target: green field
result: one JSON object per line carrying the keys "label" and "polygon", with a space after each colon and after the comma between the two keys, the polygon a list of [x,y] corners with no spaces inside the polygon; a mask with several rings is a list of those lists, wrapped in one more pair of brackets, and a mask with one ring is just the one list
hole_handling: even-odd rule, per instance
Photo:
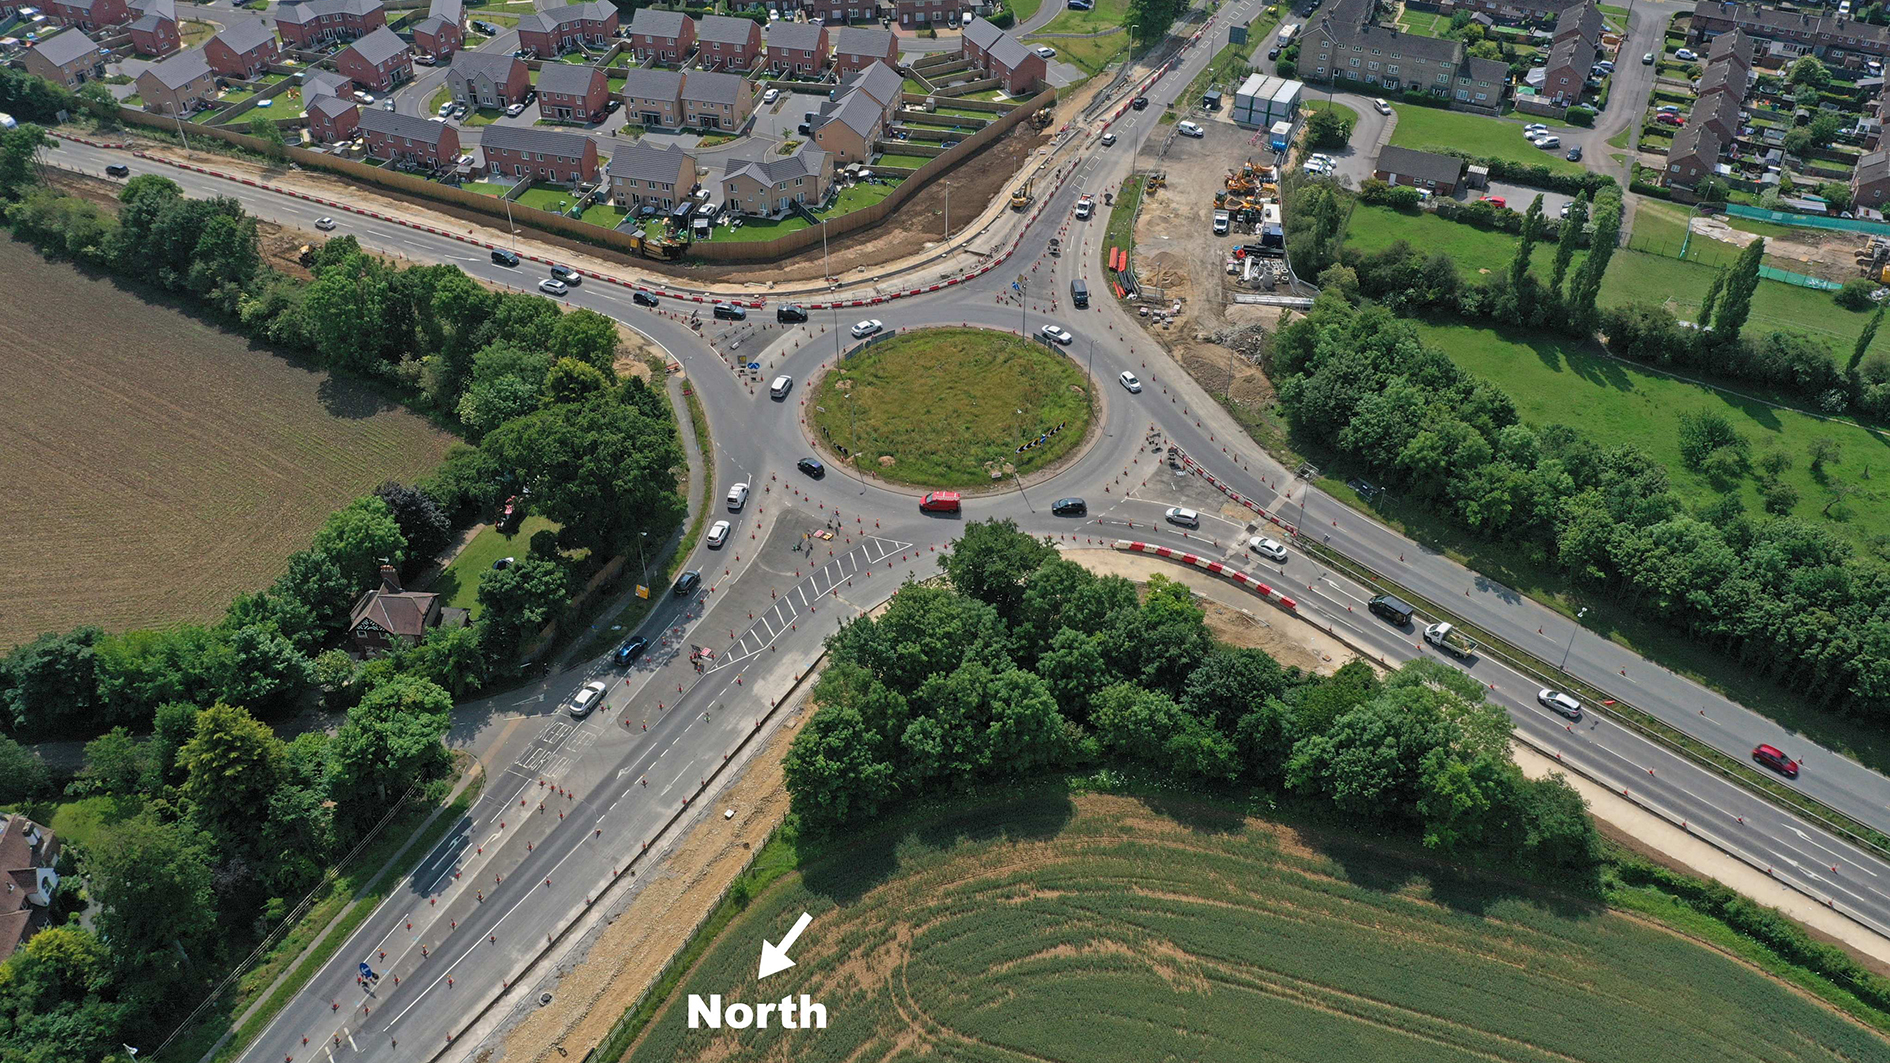
{"label": "green field", "polygon": [[[904,334],[867,348],[824,376],[808,402],[811,423],[831,445],[861,452],[866,470],[892,481],[937,488],[973,487],[992,483],[987,468],[1009,461],[1021,475],[1043,468],[1080,445],[1090,420],[1090,401],[1081,369],[1062,353],[1006,333],[975,329],[932,329]],[[1018,455],[1014,449],[1060,423],[1066,426],[1045,444]]]}
{"label": "green field", "polygon": [[[1508,233],[1479,229],[1460,222],[1447,220],[1429,212],[1410,214],[1387,207],[1361,203],[1356,205],[1349,220],[1345,245],[1368,253],[1380,250],[1401,239],[1425,254],[1443,252],[1453,259],[1461,276],[1472,278],[1507,269],[1516,249],[1516,238]],[[1545,280],[1552,276],[1555,251],[1554,243],[1538,243],[1531,257],[1531,273]],[[1586,256],[1586,251],[1578,249],[1570,266],[1571,273]],[[1527,203],[1512,205],[1526,208]]]}
{"label": "green field", "polygon": [[[1681,413],[1712,410],[1729,418],[1757,456],[1775,448],[1794,457],[1794,465],[1781,478],[1800,492],[1795,515],[1860,544],[1890,527],[1890,500],[1879,492],[1861,491],[1847,499],[1850,519],[1838,522],[1819,515],[1830,495],[1810,474],[1806,452],[1813,441],[1825,436],[1840,443],[1843,461],[1827,470],[1832,481],[1853,481],[1869,466],[1880,472],[1890,465],[1890,440],[1853,424],[1823,420],[1693,384],[1568,346],[1565,338],[1550,335],[1510,336],[1489,329],[1416,323],[1425,341],[1448,354],[1456,363],[1497,385],[1513,399],[1523,420],[1531,424],[1563,423],[1576,426],[1605,445],[1634,444],[1666,465],[1676,492],[1693,504],[1708,502],[1720,494],[1704,477],[1682,468],[1676,434]],[[1756,481],[1749,477],[1736,488],[1749,513],[1764,513]]]}
{"label": "green field", "polygon": [[[1566,160],[1561,152],[1537,149],[1522,137],[1522,123],[1423,106],[1398,107],[1398,120],[1390,144],[1427,151],[1458,150],[1477,157],[1498,158],[1531,165],[1546,165],[1553,172],[1582,173],[1582,164]],[[1567,126],[1551,126],[1551,133],[1569,132]]]}
{"label": "green field", "polygon": [[540,530],[556,530],[558,525],[540,516],[533,515],[525,517],[516,533],[507,536],[492,525],[484,526],[455,558],[426,589],[446,595],[445,606],[477,610],[479,583],[494,561],[504,557],[522,557],[528,554],[531,537]]}
{"label": "green field", "polygon": [[[1062,33],[1091,34],[1122,26],[1129,7],[1128,0],[1097,0],[1092,10],[1077,10],[1066,7],[1050,20],[1040,31],[1047,33]],[[1061,42],[1050,41],[1051,46],[1061,50]]]}
{"label": "green field", "polygon": [[[1073,64],[1092,75],[1099,73],[1113,60],[1130,47],[1131,40],[1127,32],[1100,37],[1057,39],[1032,39],[1030,46],[1048,45],[1057,51],[1059,59]],[[1066,12],[1066,14],[1081,14],[1084,12]],[[1107,0],[1097,8],[1105,6]]]}
{"label": "green field", "polygon": [[[1738,960],[1644,921],[1566,896],[1464,876],[1354,838],[1295,831],[1184,800],[1038,792],[834,844],[767,888],[715,938],[629,1053],[630,1063],[710,1059],[1029,1061],[1044,1063],[1273,1060],[1318,1063],[1549,1061],[1859,1060],[1885,1057],[1879,1036]],[[687,994],[741,1001],[805,994],[826,1007],[824,1030],[689,1030]],[[786,970],[755,990],[756,956],[762,940],[777,941],[803,910],[814,917]]]}

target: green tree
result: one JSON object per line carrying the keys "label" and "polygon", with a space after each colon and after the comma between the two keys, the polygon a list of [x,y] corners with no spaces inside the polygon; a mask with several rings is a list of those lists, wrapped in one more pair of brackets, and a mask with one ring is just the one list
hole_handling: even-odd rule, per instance
{"label": "green tree", "polygon": [[1808,453],[1810,460],[1808,468],[1814,478],[1823,481],[1828,473],[1824,467],[1828,464],[1838,464],[1841,460],[1841,445],[1832,437],[1819,437],[1808,446]]}
{"label": "green tree", "polygon": [[56,146],[56,142],[46,131],[37,125],[26,123],[0,133],[0,194],[10,199],[18,199],[31,186],[38,183],[38,157],[40,150]]}
{"label": "green tree", "polygon": [[485,573],[479,587],[480,623],[483,629],[488,657],[496,667],[507,667],[530,639],[564,609],[571,592],[569,572],[559,560],[528,555],[505,569]]}
{"label": "green tree", "polygon": [[618,327],[615,321],[604,315],[588,309],[580,309],[561,314],[552,326],[548,350],[553,359],[572,358],[596,368],[614,380],[615,376],[614,364],[619,343]]}
{"label": "green tree", "polygon": [[311,680],[310,660],[270,622],[243,626],[228,633],[229,667],[223,680],[221,700],[240,705],[255,712],[269,714],[289,708],[309,687]]}
{"label": "green tree", "polygon": [[890,761],[874,755],[882,737],[869,729],[856,708],[823,704],[795,739],[783,763],[784,781],[799,821],[816,834],[873,816],[896,793],[896,769]]}
{"label": "green tree", "polygon": [[150,774],[142,789],[155,793],[167,787],[181,785],[185,778],[177,762],[181,751],[195,735],[199,708],[195,705],[183,702],[170,702],[158,706],[153,717],[153,732],[147,747]]}
{"label": "green tree", "polygon": [[1814,88],[1822,88],[1830,82],[1830,75],[1827,67],[1817,58],[1811,55],[1804,55],[1793,62],[1788,71],[1787,81],[1794,86],[1810,86]]}
{"label": "green tree", "polygon": [[84,764],[72,786],[73,792],[121,795],[136,793],[140,788],[149,769],[148,750],[123,727],[116,727],[105,734],[87,743],[84,748]]}
{"label": "green tree", "polygon": [[453,528],[452,521],[430,494],[422,489],[386,480],[375,489],[374,496],[386,504],[406,545],[406,558],[410,563],[430,561],[444,551],[451,541]]}
{"label": "green tree", "polygon": [[[108,941],[120,981],[151,983],[159,987],[179,981],[188,964],[207,959],[216,922],[217,903],[212,888],[211,846],[208,837],[187,822],[169,823],[149,811],[101,829],[88,847],[86,864],[91,894],[102,905],[96,921],[99,934]],[[253,820],[263,805],[248,810]]]}
{"label": "green tree", "polygon": [[331,364],[368,377],[383,376],[389,368],[387,356],[398,340],[386,326],[391,300],[389,270],[376,259],[359,253],[347,254],[331,264],[328,249],[340,241],[329,241],[317,263],[316,278],[305,290],[302,316],[309,336],[320,356]]}
{"label": "green tree", "polygon": [[1846,280],[1837,292],[1833,294],[1834,302],[1841,308],[1856,311],[1871,309],[1874,302],[1871,295],[1881,287],[1877,282],[1867,278],[1854,277]]}
{"label": "green tree", "polygon": [[1729,419],[1714,410],[1704,410],[1697,412],[1682,412],[1678,424],[1679,452],[1683,463],[1687,468],[1697,471],[1704,467],[1709,456],[1722,449],[1731,449],[1743,455],[1749,452],[1749,442],[1740,436]]}
{"label": "green tree", "polygon": [[1027,582],[1036,571],[1058,554],[1048,541],[1020,532],[1012,520],[971,522],[940,558],[940,563],[957,591],[993,606],[1001,618],[1010,621],[1016,619],[1025,595]]}
{"label": "green tree", "polygon": [[1165,694],[1122,682],[1100,691],[1095,697],[1090,721],[1103,752],[1126,759],[1142,761],[1185,778],[1232,779],[1239,769],[1239,757],[1232,742]]}
{"label": "green tree", "polygon": [[1572,329],[1581,335],[1593,333],[1597,313],[1596,301],[1605,272],[1619,241],[1622,207],[1618,191],[1609,190],[1597,197],[1593,214],[1595,230],[1590,242],[1590,251],[1571,284],[1568,309]]}
{"label": "green tree", "polygon": [[481,628],[477,626],[437,627],[429,631],[424,641],[407,654],[406,663],[411,673],[430,680],[445,688],[456,698],[463,698],[482,688],[489,678],[490,664],[486,655]]}
{"label": "green tree", "polygon": [[1581,796],[1559,773],[1541,779],[1516,781],[1513,795],[1520,831],[1519,848],[1521,856],[1538,866],[1592,873],[1602,860],[1602,847],[1598,829]]}
{"label": "green tree", "polygon": [[81,85],[75,94],[77,101],[99,124],[101,128],[115,128],[119,123],[119,104],[107,85],[100,81],[93,80]]}
{"label": "green tree", "polygon": [[1859,382],[1859,368],[1877,333],[1886,310],[1890,305],[1890,300],[1879,301],[1876,309],[1860,334],[1846,367],[1846,377],[1855,388]]}
{"label": "green tree", "polygon": [[1589,199],[1586,191],[1581,191],[1571,203],[1568,215],[1561,220],[1550,288],[1557,299],[1561,298],[1565,278],[1579,244],[1589,216]]}
{"label": "green tree", "polygon": [[448,692],[430,681],[402,675],[366,693],[328,745],[327,776],[329,791],[338,806],[338,816],[356,831],[372,824],[412,785],[434,775],[446,765],[449,756],[442,742],[448,727],[452,701]]}
{"label": "green tree", "polygon": [[287,143],[274,118],[268,112],[254,112],[245,123],[248,135],[260,141],[264,154],[280,157],[286,156]]}
{"label": "green tree", "polygon": [[246,849],[255,836],[254,823],[277,784],[283,744],[272,732],[244,709],[219,703],[197,715],[195,734],[178,753],[178,766],[185,775],[182,792],[200,823],[211,831],[226,848]]}
{"label": "green tree", "polygon": [[1842,128],[1842,119],[1834,112],[1821,110],[1815,115],[1807,128],[1813,143],[1819,147],[1828,146],[1836,139]]}
{"label": "green tree", "polygon": [[1243,717],[1284,692],[1287,677],[1274,659],[1261,650],[1246,648],[1216,648],[1210,652],[1188,676],[1181,701],[1192,714],[1210,722],[1223,734],[1234,735]]}
{"label": "green tree", "polygon": [[580,402],[605,393],[611,387],[611,382],[602,371],[589,364],[570,357],[564,357],[553,363],[546,375],[541,398],[545,405]]}
{"label": "green tree", "polygon": [[331,515],[314,536],[310,549],[331,561],[355,594],[379,584],[379,569],[383,563],[399,567],[406,557],[406,543],[399,524],[387,504],[377,497],[369,496],[357,499]]}
{"label": "green tree", "polygon": [[1713,317],[1714,310],[1723,292],[1726,278],[1726,271],[1722,269],[1717,271],[1701,303],[1697,323],[1703,328],[1710,327]]}
{"label": "green tree", "polygon": [[1753,240],[1745,247],[1729,271],[1724,289],[1724,295],[1713,324],[1716,340],[1729,344],[1737,340],[1750,312],[1752,298],[1757,289],[1765,242],[1762,237]]}
{"label": "green tree", "polygon": [[0,806],[21,804],[41,796],[48,786],[49,774],[46,766],[36,753],[6,735],[0,735]]}
{"label": "green tree", "polygon": [[1508,274],[1510,299],[1514,300],[1513,308],[1519,320],[1526,320],[1533,312],[1533,294],[1527,288],[1530,282],[1528,271],[1534,245],[1540,237],[1543,226],[1543,195],[1538,193],[1525,212],[1517,245]]}
{"label": "green tree", "polygon": [[1312,112],[1306,123],[1306,134],[1311,146],[1318,148],[1342,149],[1348,142],[1354,125],[1354,121],[1336,108],[1323,108]]}
{"label": "green tree", "polygon": [[8,730],[19,738],[34,739],[73,734],[91,734],[103,729],[98,718],[103,707],[98,697],[97,659],[94,648],[104,633],[95,627],[79,627],[66,634],[46,633],[12,650],[0,663],[0,702],[8,718]]}
{"label": "green tree", "polygon": [[325,707],[332,709],[345,709],[354,703],[356,683],[359,667],[353,657],[344,650],[337,648],[322,652],[311,662],[311,682],[322,694]]}

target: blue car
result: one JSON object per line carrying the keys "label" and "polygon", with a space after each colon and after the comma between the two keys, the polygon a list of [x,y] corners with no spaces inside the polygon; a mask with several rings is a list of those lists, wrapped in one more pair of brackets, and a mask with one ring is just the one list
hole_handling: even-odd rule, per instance
{"label": "blue car", "polygon": [[626,641],[613,652],[612,659],[614,665],[618,667],[627,667],[634,663],[643,653],[649,645],[649,639],[641,636],[635,636]]}

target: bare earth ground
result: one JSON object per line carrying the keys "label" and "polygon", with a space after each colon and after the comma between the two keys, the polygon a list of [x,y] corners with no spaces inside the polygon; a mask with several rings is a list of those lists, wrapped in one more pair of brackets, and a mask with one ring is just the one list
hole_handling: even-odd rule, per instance
{"label": "bare earth ground", "polygon": [[20,294],[0,314],[0,477],[9,487],[12,510],[0,556],[0,646],[87,621],[112,630],[215,618],[236,592],[262,588],[331,511],[388,479],[409,481],[434,468],[453,438],[371,392],[262,350],[121,284],[43,259],[35,249],[8,240],[0,243],[0,287]]}
{"label": "bare earth ground", "polygon": [[[1861,275],[1852,253],[1868,243],[1868,236],[1856,233],[1803,228],[1791,230],[1788,235],[1766,237],[1765,251],[1769,256],[1796,261],[1795,270],[1814,276],[1839,282]],[[1753,234],[1734,229],[1717,215],[1694,219],[1693,232],[1696,237],[1704,236],[1742,248],[1754,239]]]}

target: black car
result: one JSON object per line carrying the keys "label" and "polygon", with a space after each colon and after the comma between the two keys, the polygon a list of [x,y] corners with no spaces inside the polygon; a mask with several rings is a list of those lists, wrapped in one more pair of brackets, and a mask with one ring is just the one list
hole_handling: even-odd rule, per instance
{"label": "black car", "polygon": [[673,594],[679,597],[687,596],[694,591],[701,581],[701,576],[699,570],[690,570],[683,572],[674,585]]}
{"label": "black car", "polygon": [[1056,500],[1051,508],[1053,514],[1059,516],[1084,516],[1087,512],[1086,501],[1081,498],[1072,497]]}
{"label": "black car", "polygon": [[110,164],[105,167],[105,172],[108,176],[115,177],[128,177],[130,174],[129,166],[122,164]]}
{"label": "black car", "polygon": [[798,305],[784,305],[776,308],[777,323],[800,323],[809,321],[809,315],[805,308]]}
{"label": "black car", "polygon": [[641,636],[636,636],[627,640],[613,652],[612,659],[613,664],[618,667],[628,667],[649,647],[649,639]]}
{"label": "black car", "polygon": [[491,254],[491,260],[496,264],[509,267],[518,267],[521,258],[514,252],[506,249],[492,249]]}
{"label": "black car", "polygon": [[1147,97],[1143,96],[1137,96],[1132,102],[1132,108],[1136,110],[1142,110],[1146,109],[1149,103]]}
{"label": "black car", "polygon": [[1567,152],[1566,157],[1570,161],[1581,161],[1583,154],[1582,148],[1579,145],[1572,148]]}
{"label": "black car", "polygon": [[1277,60],[1281,53],[1282,49],[1276,46],[1270,49],[1267,54],[1268,60]]}
{"label": "black car", "polygon": [[812,457],[807,457],[797,461],[797,468],[806,475],[818,479],[824,477],[825,470],[824,465],[820,460]]}
{"label": "black car", "polygon": [[655,307],[659,305],[657,297],[648,293],[641,291],[634,291],[632,296],[634,305],[649,307]]}
{"label": "black car", "polygon": [[608,101],[607,108],[607,113],[613,113],[621,107],[622,101],[616,98],[613,98]]}

